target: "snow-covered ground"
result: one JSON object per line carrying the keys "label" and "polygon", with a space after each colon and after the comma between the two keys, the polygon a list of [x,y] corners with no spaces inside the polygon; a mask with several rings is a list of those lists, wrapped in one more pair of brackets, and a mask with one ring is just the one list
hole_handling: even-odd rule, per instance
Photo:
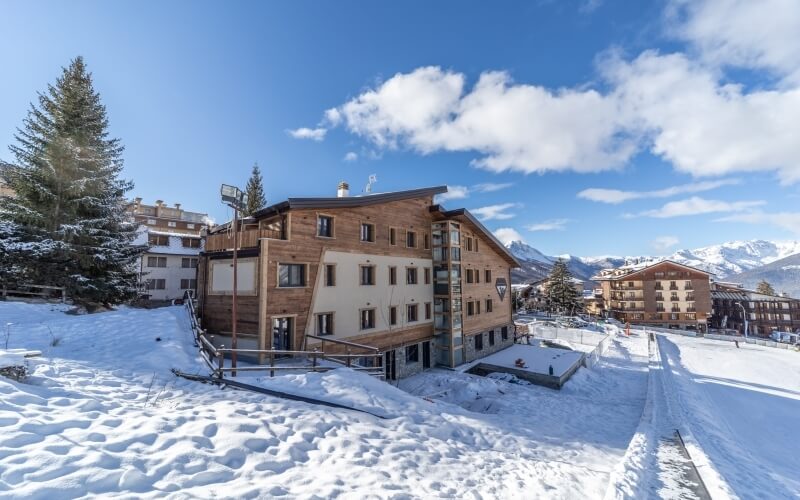
{"label": "snow-covered ground", "polygon": [[640,418],[647,385],[646,346],[641,337],[615,338],[605,360],[591,370],[580,369],[561,391],[435,369],[402,382],[405,391],[345,368],[322,374],[289,375],[261,381],[264,385],[362,408],[387,417],[301,403],[243,391],[224,390],[174,377],[169,368],[205,372],[193,347],[185,311],[176,307],[153,310],[128,309],[92,315],[68,316],[57,306],[0,302],[0,340],[5,341],[5,324],[10,322],[9,348],[41,349],[43,356],[30,360],[31,378],[24,384],[0,378],[0,497],[57,498],[117,494],[138,497],[233,497],[522,498],[595,498],[603,495],[615,464],[622,458]]}
{"label": "snow-covered ground", "polygon": [[668,370],[670,382],[675,388],[677,412],[710,464],[734,494],[742,498],[800,498],[800,471],[797,458],[800,447],[800,353],[743,343],[737,349],[734,343],[664,334],[659,343],[662,363]]}

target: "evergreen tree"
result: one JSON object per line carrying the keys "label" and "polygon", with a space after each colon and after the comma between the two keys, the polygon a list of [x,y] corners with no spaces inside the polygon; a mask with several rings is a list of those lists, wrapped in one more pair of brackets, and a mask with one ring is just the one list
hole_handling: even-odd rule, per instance
{"label": "evergreen tree", "polygon": [[0,198],[0,250],[14,268],[14,280],[44,285],[64,286],[68,296],[79,302],[111,304],[131,298],[136,294],[137,276],[135,262],[144,248],[132,244],[136,234],[136,225],[126,211],[125,193],[133,187],[132,183],[118,178],[123,164],[120,140],[108,138],[108,118],[82,58],[78,56],[62,73],[54,85],[49,85],[47,91],[39,94],[38,105],[33,105],[15,137],[17,143],[9,148],[16,162],[3,164],[0,175],[17,196]]}
{"label": "evergreen tree", "polygon": [[756,291],[762,294],[775,296],[776,294],[775,290],[769,282],[763,279],[757,286]]}
{"label": "evergreen tree", "polygon": [[564,260],[558,259],[555,263],[548,280],[545,292],[545,297],[548,307],[552,311],[572,314],[582,311],[583,307],[583,301],[575,287],[573,282],[573,278]]}
{"label": "evergreen tree", "polygon": [[254,164],[251,175],[246,186],[245,190],[248,197],[247,204],[244,211],[244,216],[250,216],[266,205],[266,203],[260,170],[257,164]]}

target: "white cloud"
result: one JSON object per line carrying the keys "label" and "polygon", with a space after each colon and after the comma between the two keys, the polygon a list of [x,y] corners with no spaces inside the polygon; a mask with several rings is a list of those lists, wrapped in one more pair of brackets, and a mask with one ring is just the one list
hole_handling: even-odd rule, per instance
{"label": "white cloud", "polygon": [[660,190],[648,191],[626,191],[614,189],[596,188],[585,189],[577,194],[578,197],[593,201],[612,204],[617,204],[628,201],[637,199],[664,198],[686,193],[696,193],[715,189],[722,186],[737,184],[741,182],[737,179],[724,179],[715,181],[706,181],[668,187]]}
{"label": "white cloud", "polygon": [[297,129],[291,130],[287,130],[287,133],[292,137],[296,139],[308,139],[316,141],[322,141],[327,133],[327,129],[323,128],[312,128],[302,127]]}
{"label": "white cloud", "polygon": [[777,75],[786,76],[798,84],[800,73],[800,3],[795,0],[672,0],[669,12],[672,31],[679,37],[692,43],[704,61],[711,64],[770,70]]}
{"label": "white cloud", "polygon": [[642,216],[658,218],[665,218],[723,212],[742,212],[765,204],[765,201],[744,201],[730,202],[718,200],[710,200],[697,197],[692,197],[687,199],[670,202],[657,209],[649,210],[639,213],[638,216]]}
{"label": "white cloud", "polygon": [[505,189],[512,186],[512,183],[481,183],[473,186],[472,190],[476,192],[494,192]]}
{"label": "white cloud", "polygon": [[674,236],[660,236],[655,238],[652,244],[653,248],[658,252],[665,252],[679,244],[679,239]]}
{"label": "white cloud", "polygon": [[758,90],[747,93],[740,85],[719,83],[719,74],[690,60],[683,54],[662,55],[648,50],[630,63],[610,58],[604,72],[615,87],[614,92],[631,133],[639,134],[653,153],[671,163],[677,170],[697,176],[716,176],[745,171],[776,171],[784,182],[800,181],[800,141],[795,140],[794,117],[800,116],[800,88],[777,90]]}
{"label": "white cloud", "polygon": [[736,214],[718,219],[717,221],[728,222],[738,222],[762,225],[772,225],[783,229],[795,234],[800,235],[800,212],[787,212],[767,213],[759,211],[750,213]]}
{"label": "white cloud", "polygon": [[453,185],[448,185],[448,192],[441,194],[435,196],[435,203],[441,203],[451,200],[468,198],[469,192],[469,188],[465,186]]}
{"label": "white cloud", "polygon": [[325,120],[332,126],[337,126],[341,121],[341,115],[337,109],[332,108],[325,111]]}
{"label": "white cloud", "polygon": [[469,210],[481,220],[505,220],[510,219],[516,216],[516,214],[506,212],[512,208],[516,208],[520,205],[516,203],[506,203],[502,204],[497,204],[473,209]]}
{"label": "white cloud", "polygon": [[566,225],[569,221],[569,219],[554,219],[543,222],[532,224],[525,227],[530,231],[550,231],[557,230],[559,231],[564,230]]}
{"label": "white cloud", "polygon": [[432,67],[421,67],[409,73],[397,74],[374,89],[367,91],[337,108],[340,118],[350,131],[367,139],[380,148],[408,147],[422,154],[444,151],[474,151],[484,155],[473,162],[477,166],[496,172],[512,170],[528,173],[565,170],[596,171],[619,167],[634,153],[634,145],[620,136],[621,125],[614,100],[594,90],[559,89],[555,92],[539,86],[515,84],[506,72],[484,72],[472,89],[465,89],[465,75]]}
{"label": "white cloud", "polygon": [[348,162],[353,162],[357,160],[358,158],[358,154],[352,151],[347,153],[346,154],[343,159],[343,161]]}
{"label": "white cloud", "polygon": [[513,241],[522,241],[522,237],[519,232],[514,229],[509,227],[499,228],[493,232],[496,238],[504,244],[507,244]]}

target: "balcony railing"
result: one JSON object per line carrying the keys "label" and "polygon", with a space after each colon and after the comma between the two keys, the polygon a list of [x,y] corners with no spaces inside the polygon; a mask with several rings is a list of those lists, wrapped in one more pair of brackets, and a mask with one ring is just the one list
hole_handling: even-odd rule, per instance
{"label": "balcony railing", "polygon": [[670,285],[669,288],[669,290],[679,290],[678,286],[676,285]]}
{"label": "balcony railing", "polygon": [[[253,248],[258,247],[258,241],[263,238],[282,239],[281,231],[268,229],[259,229],[255,230],[249,230],[240,232],[238,238],[238,249]],[[219,234],[208,235],[206,239],[205,252],[219,252],[233,249],[234,241],[233,233],[224,232]]]}

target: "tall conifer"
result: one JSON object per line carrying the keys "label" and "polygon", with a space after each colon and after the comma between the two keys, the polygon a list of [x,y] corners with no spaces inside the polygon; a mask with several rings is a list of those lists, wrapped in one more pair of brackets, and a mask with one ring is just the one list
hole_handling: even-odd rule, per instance
{"label": "tall conifer", "polygon": [[250,216],[266,205],[266,203],[260,170],[257,164],[254,164],[251,175],[246,186],[245,190],[248,197],[248,200],[244,215],[246,216]]}

